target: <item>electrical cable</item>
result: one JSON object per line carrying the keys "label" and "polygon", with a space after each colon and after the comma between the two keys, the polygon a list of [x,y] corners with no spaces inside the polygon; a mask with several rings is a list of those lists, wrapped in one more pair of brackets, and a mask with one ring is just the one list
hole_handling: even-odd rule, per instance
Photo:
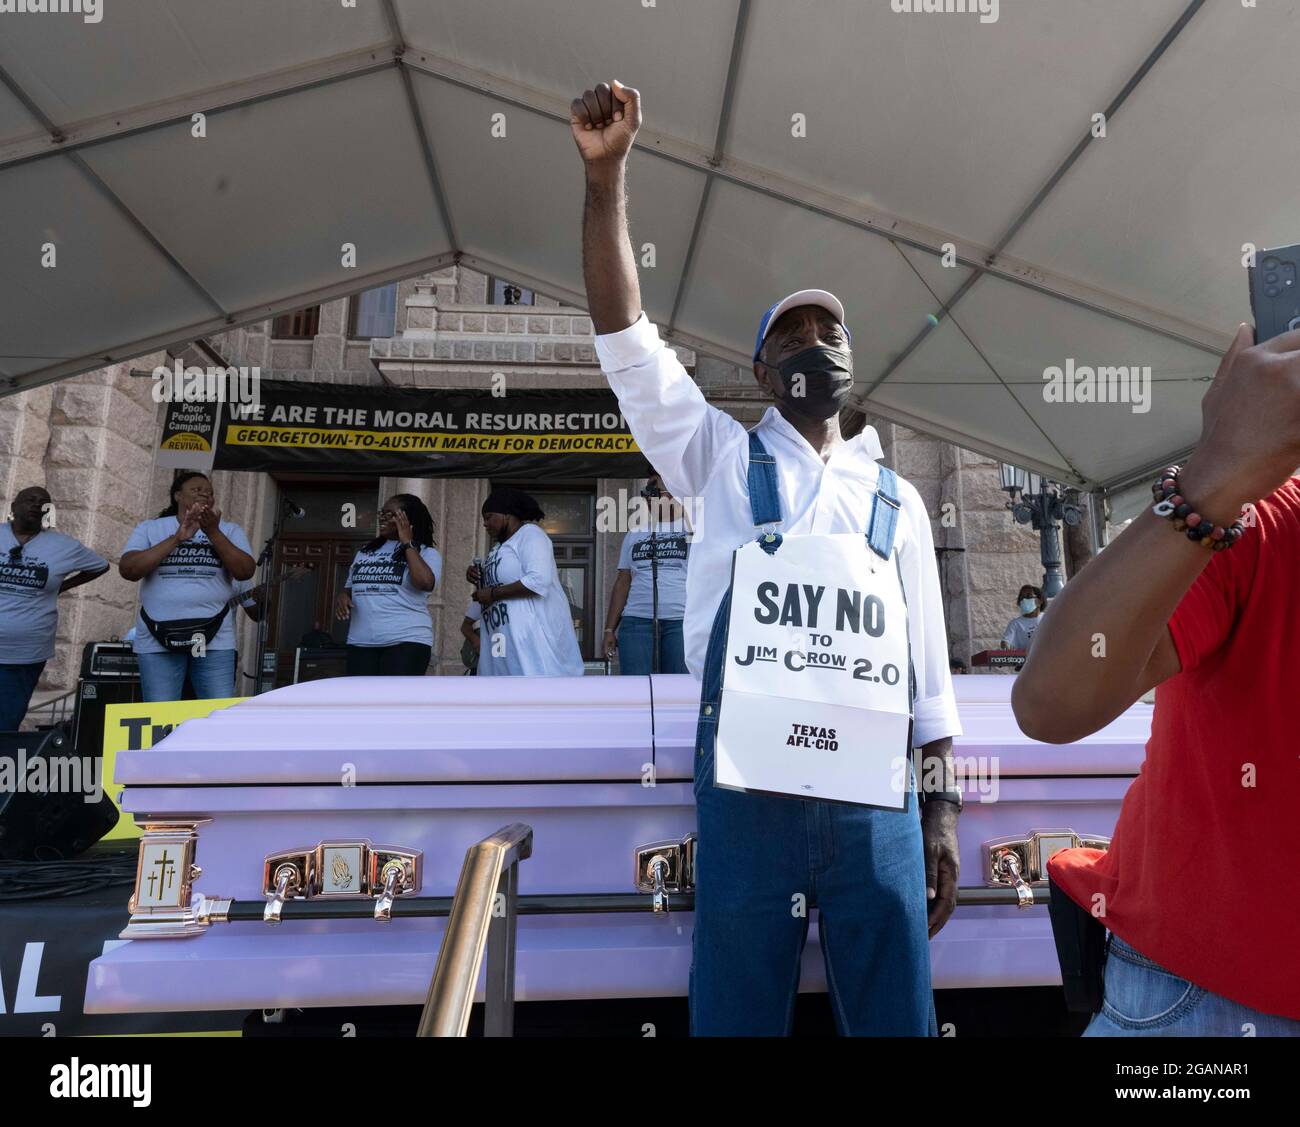
{"label": "electrical cable", "polygon": [[50,861],[0,861],[0,902],[75,896],[115,887],[129,886],[134,883],[136,866],[136,850],[129,849],[92,858]]}

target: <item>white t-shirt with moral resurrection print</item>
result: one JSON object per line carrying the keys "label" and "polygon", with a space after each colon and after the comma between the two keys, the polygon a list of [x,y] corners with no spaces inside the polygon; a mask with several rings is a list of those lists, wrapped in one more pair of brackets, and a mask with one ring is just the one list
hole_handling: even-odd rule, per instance
{"label": "white t-shirt with moral resurrection print", "polygon": [[[353,603],[347,640],[349,645],[375,647],[408,642],[433,646],[432,622],[427,602],[430,592],[421,590],[412,582],[404,554],[395,540],[383,542],[375,551],[358,551],[351,564],[346,585],[351,591]],[[420,556],[434,573],[435,585],[441,582],[442,560],[439,552],[430,545],[420,548]]]}
{"label": "white t-shirt with moral resurrection print", "polygon": [[483,609],[480,633],[479,676],[582,676],[583,664],[573,625],[573,609],[562,585],[554,557],[554,548],[548,534],[536,523],[526,522],[507,542],[496,545],[486,560],[484,585],[491,587],[520,581],[537,595],[500,600]]}
{"label": "white t-shirt with moral resurrection print", "polygon": [[[242,587],[225,568],[205,533],[199,528],[191,538],[173,547],[159,567],[140,581],[140,605],[157,622],[215,616]],[[135,527],[122,553],[149,549],[166,540],[180,529],[178,517],[174,515],[141,522]],[[210,651],[235,649],[235,615],[232,607],[206,649]],[[153,636],[141,617],[137,615],[136,633],[132,646],[136,654],[168,652]],[[237,548],[252,556],[247,536],[239,525],[223,520],[219,524],[220,532]]]}
{"label": "white t-shirt with moral resurrection print", "polygon": [[[658,615],[660,620],[682,619],[685,613],[687,568],[689,552],[689,533],[683,520],[663,521],[656,523],[653,554],[657,561]],[[651,562],[652,543],[649,530],[633,530],[624,536],[617,568],[631,571],[632,579],[623,615],[651,619],[654,611],[652,583],[654,579]]]}
{"label": "white t-shirt with moral resurrection print", "polygon": [[0,525],[0,664],[31,664],[48,660],[54,654],[57,625],[57,603],[59,588],[68,575],[84,571],[103,572],[109,562],[76,539],[52,529],[43,529],[25,543],[20,554],[13,551],[19,543],[9,522]]}

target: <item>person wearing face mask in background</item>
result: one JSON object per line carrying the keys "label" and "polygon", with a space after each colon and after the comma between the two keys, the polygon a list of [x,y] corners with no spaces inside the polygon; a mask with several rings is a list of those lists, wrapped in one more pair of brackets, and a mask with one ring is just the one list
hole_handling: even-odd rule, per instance
{"label": "person wearing face mask in background", "polygon": [[[957,822],[962,792],[950,783],[917,796],[900,780],[908,799],[902,809],[730,789],[716,784],[723,672],[745,662],[731,647],[726,611],[735,596],[746,613],[761,586],[732,586],[742,560],[749,580],[762,573],[764,553],[779,561],[826,550],[826,568],[806,573],[806,588],[874,591],[894,609],[879,621],[882,648],[909,654],[916,676],[891,680],[890,713],[909,722],[854,735],[879,740],[869,755],[855,742],[863,778],[877,785],[884,762],[905,762],[918,747],[920,778],[952,780],[951,737],[961,733],[948,666],[948,646],[930,520],[918,491],[880,463],[882,448],[872,426],[845,440],[838,419],[853,387],[853,356],[842,303],[823,289],[797,289],[761,317],[752,355],[757,386],[775,401],[752,431],[710,403],[644,313],[627,221],[625,164],[642,117],[640,94],[616,81],[586,91],[571,103],[571,130],[587,171],[582,262],[598,357],[638,446],[675,497],[698,499],[703,518],[692,542],[683,631],[687,668],[703,682],[694,764],[698,836],[690,1007],[693,1035],[786,1035],[790,1030],[809,917],[791,912],[791,895],[816,890],[821,945],[838,1029],[850,1035],[935,1035],[928,940],[951,916],[958,882]],[[851,709],[858,694],[848,682],[834,684],[831,705]],[[779,693],[754,694],[757,708],[778,707]]]}
{"label": "person wearing face mask in background", "polygon": [[1003,649],[1028,650],[1047,604],[1040,588],[1027,584],[1022,586],[1017,596],[1020,616],[1009,621],[1005,630],[1002,642]]}

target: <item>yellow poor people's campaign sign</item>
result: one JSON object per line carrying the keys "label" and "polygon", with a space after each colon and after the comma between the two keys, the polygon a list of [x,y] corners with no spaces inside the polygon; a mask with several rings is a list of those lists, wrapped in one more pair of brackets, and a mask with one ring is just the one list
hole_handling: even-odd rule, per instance
{"label": "yellow poor people's campaign sign", "polygon": [[[117,752],[149,749],[156,745],[179,724],[187,720],[207,715],[249,698],[219,698],[219,699],[111,704],[106,707],[105,716],[102,773],[105,791],[120,808],[119,796],[122,788],[113,778]],[[115,828],[107,835],[108,839],[136,838],[141,834],[130,815],[124,813]]]}

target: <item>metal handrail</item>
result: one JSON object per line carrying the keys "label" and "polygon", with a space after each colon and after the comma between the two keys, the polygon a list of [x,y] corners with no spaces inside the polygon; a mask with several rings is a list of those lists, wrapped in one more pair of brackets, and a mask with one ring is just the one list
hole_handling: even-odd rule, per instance
{"label": "metal handrail", "polygon": [[478,979],[486,951],[485,1013],[484,1032],[486,1036],[511,1036],[513,1025],[518,875],[518,863],[532,855],[533,828],[520,822],[506,826],[468,849],[418,1028],[418,1037],[465,1037]]}
{"label": "metal handrail", "polygon": [[43,710],[49,710],[49,715],[46,719],[46,726],[56,725],[63,722],[73,714],[75,707],[73,700],[78,690],[74,688],[60,695],[51,698],[38,704],[30,706],[26,714],[25,719],[39,722],[40,718],[37,714]]}

